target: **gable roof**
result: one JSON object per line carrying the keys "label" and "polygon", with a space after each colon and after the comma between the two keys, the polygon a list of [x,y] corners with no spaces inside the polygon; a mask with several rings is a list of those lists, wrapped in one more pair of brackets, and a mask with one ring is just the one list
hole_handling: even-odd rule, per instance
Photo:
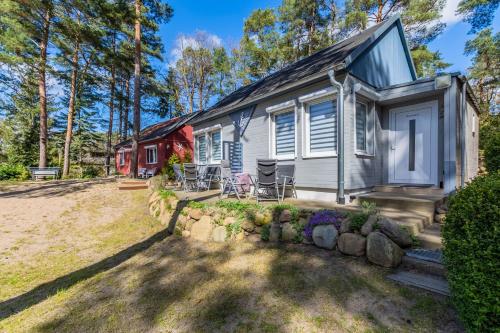
{"label": "gable roof", "polygon": [[326,72],[333,67],[345,70],[382,35],[394,24],[397,24],[403,41],[403,46],[409,62],[414,79],[416,78],[414,67],[406,41],[402,32],[402,27],[399,15],[395,15],[389,19],[365,30],[356,35],[346,39],[289,65],[284,68],[269,75],[251,84],[241,87],[218,102],[190,122],[194,124],[222,115],[226,113],[249,105],[270,96],[295,86],[300,83],[311,81],[326,76]]}
{"label": "gable roof", "polygon": [[[139,143],[145,142],[165,137],[172,133],[183,126],[190,120],[199,114],[194,112],[193,114],[185,115],[178,117],[170,119],[166,121],[155,124],[145,128],[140,132],[139,137]],[[132,143],[132,139],[128,139],[119,143],[115,145],[115,149],[131,145]]]}

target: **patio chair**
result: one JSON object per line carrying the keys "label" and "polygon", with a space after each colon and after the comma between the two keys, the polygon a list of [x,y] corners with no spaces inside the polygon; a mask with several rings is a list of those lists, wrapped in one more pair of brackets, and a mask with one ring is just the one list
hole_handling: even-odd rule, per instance
{"label": "patio chair", "polygon": [[155,176],[156,172],[157,172],[157,168],[155,167],[151,169],[148,169],[146,172],[146,178],[152,177]]}
{"label": "patio chair", "polygon": [[197,165],[192,163],[185,163],[183,164],[184,168],[184,175],[185,187],[185,191],[191,191],[196,190],[197,192],[199,188],[199,184],[198,171]]}
{"label": "patio chair", "polygon": [[176,180],[179,183],[181,183],[181,188],[184,190],[186,190],[185,184],[185,180],[184,175],[182,171],[181,166],[180,164],[173,164],[173,169]]}
{"label": "patio chair", "polygon": [[277,160],[257,160],[257,177],[255,183],[255,194],[257,202],[267,200],[275,200],[280,201],[280,198],[278,185],[277,164]]}
{"label": "patio chair", "polygon": [[220,167],[220,186],[221,188],[220,197],[225,194],[229,195],[233,192],[240,201],[240,187],[245,184],[240,184],[237,179],[232,173],[230,162],[229,160],[222,160]]}
{"label": "patio chair", "polygon": [[284,200],[285,192],[287,188],[292,190],[292,196],[297,199],[297,195],[295,185],[295,165],[279,165],[277,169],[278,187],[282,187],[281,200],[282,201]]}
{"label": "patio chair", "polygon": [[146,178],[147,170],[146,168],[139,168],[138,171],[138,177],[141,178]]}
{"label": "patio chair", "polygon": [[220,182],[220,166],[218,165],[208,165],[206,168],[204,181],[205,180],[207,187],[208,191],[211,188],[212,182]]}

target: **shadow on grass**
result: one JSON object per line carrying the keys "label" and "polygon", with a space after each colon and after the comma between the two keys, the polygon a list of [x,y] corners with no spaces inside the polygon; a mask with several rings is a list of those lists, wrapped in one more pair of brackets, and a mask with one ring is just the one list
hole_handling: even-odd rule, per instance
{"label": "shadow on grass", "polygon": [[7,318],[23,310],[41,302],[60,291],[68,288],[83,280],[88,279],[100,273],[111,269],[119,265],[135,255],[144,251],[149,248],[154,244],[163,240],[173,233],[178,216],[188,202],[180,200],[170,220],[167,228],[158,232],[145,240],[135,244],[111,256],[91,265],[70,273],[46,283],[44,283],[25,293],[0,303],[0,320]]}

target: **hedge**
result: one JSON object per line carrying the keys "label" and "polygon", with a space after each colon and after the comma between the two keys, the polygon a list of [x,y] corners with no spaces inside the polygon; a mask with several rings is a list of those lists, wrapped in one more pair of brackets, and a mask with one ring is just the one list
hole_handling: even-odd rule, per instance
{"label": "hedge", "polygon": [[463,323],[469,332],[500,332],[500,204],[500,171],[489,175],[476,178],[466,187],[451,197],[443,231],[444,245],[444,256],[453,302]]}

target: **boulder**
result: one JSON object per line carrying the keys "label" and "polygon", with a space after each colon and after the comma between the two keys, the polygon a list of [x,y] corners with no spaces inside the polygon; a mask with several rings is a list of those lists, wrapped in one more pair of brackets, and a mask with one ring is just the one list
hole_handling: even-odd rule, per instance
{"label": "boulder", "polygon": [[366,237],[367,236],[373,231],[375,223],[376,224],[378,220],[378,219],[377,215],[370,215],[367,220],[364,224],[361,229],[361,234]]}
{"label": "boulder", "polygon": [[256,212],[255,215],[255,225],[259,226],[266,225],[272,222],[273,216],[272,217],[272,212],[268,210],[267,210],[263,212]]}
{"label": "boulder", "polygon": [[236,222],[236,218],[231,216],[229,216],[224,219],[222,224],[225,226],[232,224]]}
{"label": "boulder", "polygon": [[394,242],[381,232],[373,232],[368,235],[367,240],[366,252],[368,260],[373,263],[385,267],[397,267],[401,263],[402,257],[404,254],[403,250]]}
{"label": "boulder", "polygon": [[294,240],[297,234],[291,223],[283,223],[282,226],[282,232],[281,239],[286,242],[290,242]]}
{"label": "boulder", "polygon": [[[172,217],[172,215],[169,211],[165,211],[159,216],[160,222],[163,225],[167,225],[169,224]],[[182,228],[185,226],[181,225],[179,226]]]}
{"label": "boulder", "polygon": [[202,216],[199,221],[196,222],[192,225],[191,230],[191,237],[197,240],[201,241],[205,241],[205,242],[209,240],[212,233],[213,227],[213,226],[211,222],[211,218],[207,216]]}
{"label": "boulder", "polygon": [[440,206],[436,208],[436,213],[439,214],[446,214],[447,212],[447,210],[441,206]]}
{"label": "boulder", "polygon": [[212,239],[216,242],[225,242],[225,241],[227,237],[227,231],[225,226],[218,226],[214,228],[212,234]]}
{"label": "boulder", "polygon": [[149,198],[148,203],[148,205],[152,205],[153,203],[159,201],[161,197],[160,198],[159,192],[155,191],[156,192],[153,192]]}
{"label": "boulder", "polygon": [[190,229],[191,231],[192,225],[197,221],[193,219],[189,219],[186,223],[184,227],[184,229],[189,231]]}
{"label": "boulder", "polygon": [[383,220],[378,221],[380,231],[401,247],[408,247],[412,245],[412,241],[411,236],[407,229],[402,227],[395,222],[386,218],[381,219]]}
{"label": "boulder", "polygon": [[235,238],[237,241],[241,241],[245,239],[245,236],[243,232],[239,232],[241,233],[236,234]]}
{"label": "boulder", "polygon": [[286,209],[282,211],[279,217],[279,222],[282,223],[286,223],[291,222],[291,214],[290,210]]}
{"label": "boulder", "polygon": [[200,220],[203,215],[203,213],[201,209],[192,209],[189,213],[189,215],[191,218],[196,220]]}
{"label": "boulder", "polygon": [[277,242],[280,240],[281,236],[281,227],[279,223],[272,223],[271,225],[269,239],[270,242]]}
{"label": "boulder", "polygon": [[189,219],[189,217],[184,215],[179,215],[177,218],[176,224],[181,226],[185,229],[186,224]]}
{"label": "boulder", "polygon": [[366,238],[358,234],[350,233],[344,233],[339,236],[338,241],[338,245],[339,251],[345,254],[355,256],[362,256],[365,254],[366,244]]}
{"label": "boulder", "polygon": [[342,220],[341,225],[339,229],[340,234],[350,232],[351,226],[351,220],[349,218],[345,218],[347,219]]}
{"label": "boulder", "polygon": [[256,226],[254,230],[254,233],[261,234],[263,227],[259,226]]}
{"label": "boulder", "polygon": [[319,247],[331,250],[335,248],[336,243],[338,235],[338,232],[334,225],[331,224],[327,225],[320,225],[316,226],[313,230],[313,236],[312,234],[314,244]]}
{"label": "boulder", "polygon": [[186,238],[190,237],[190,233],[191,235],[190,231],[186,230],[183,230],[182,233],[182,237]]}
{"label": "boulder", "polygon": [[446,217],[446,214],[436,214],[434,217],[434,222],[442,224],[442,222],[443,224]]}
{"label": "boulder", "polygon": [[255,228],[255,226],[251,221],[247,220],[246,220],[241,224],[241,228],[246,231],[249,232],[253,232]]}

